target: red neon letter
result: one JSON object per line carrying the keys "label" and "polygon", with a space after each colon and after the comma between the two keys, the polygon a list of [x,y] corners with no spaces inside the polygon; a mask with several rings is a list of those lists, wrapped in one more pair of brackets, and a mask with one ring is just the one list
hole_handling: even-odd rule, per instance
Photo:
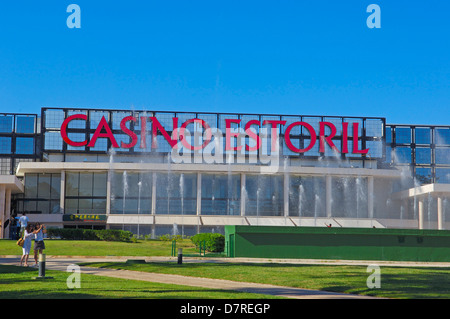
{"label": "red neon letter", "polygon": [[61,130],[60,133],[64,141],[68,144],[72,146],[79,147],[87,145],[87,141],[79,142],[74,142],[68,138],[67,133],[67,127],[70,121],[78,119],[87,121],[87,115],[83,114],[76,114],[71,116],[70,116],[66,119],[64,121],[61,126]]}
{"label": "red neon letter", "polygon": [[[300,153],[304,153],[310,150],[315,145],[317,137],[314,128],[309,124],[305,122],[295,122],[291,124],[286,128],[284,138],[285,136],[285,142],[289,149],[294,152]],[[295,147],[292,143],[290,139],[290,132],[295,125],[301,125],[305,127],[310,133],[311,141],[310,139],[310,144],[304,149],[299,149]]]}
{"label": "red neon letter", "polygon": [[231,137],[238,137],[239,135],[239,133],[231,133],[230,127],[231,129],[231,123],[235,123],[238,124],[242,121],[239,119],[225,119],[226,125],[226,146],[225,150],[228,151],[230,150],[235,151],[239,151],[242,149],[242,145],[236,147],[232,147],[231,144]]}
{"label": "red neon letter", "polygon": [[153,125],[152,126],[152,148],[154,149],[158,147],[157,144],[156,135],[157,137],[157,131],[159,130],[171,146],[172,148],[176,148],[177,142],[177,138],[176,133],[178,129],[178,118],[174,117],[173,119],[172,117],[173,123],[173,132],[175,132],[175,134],[174,139],[171,138],[164,128],[157,119],[156,117],[149,117],[152,121]]}
{"label": "red neon letter", "polygon": [[[319,152],[323,153],[324,151],[325,153],[325,140],[331,148],[335,151],[339,152],[339,151],[334,144],[332,140],[332,139],[336,134],[336,128],[332,123],[328,122],[321,122],[319,123],[320,127],[320,131],[319,135],[320,137],[320,141]],[[330,135],[326,137],[325,134],[325,126],[327,126],[331,129],[331,133]]]}
{"label": "red neon letter", "polygon": [[131,121],[135,122],[138,120],[134,117],[132,116],[128,116],[124,118],[123,118],[120,124],[120,126],[121,130],[131,138],[131,142],[129,144],[125,144],[122,140],[121,144],[121,148],[131,148],[135,146],[137,142],[137,137],[135,133],[126,127],[126,122]]}
{"label": "red neon letter", "polygon": [[[209,125],[203,120],[201,119],[190,119],[183,123],[180,129],[180,139],[183,145],[190,150],[200,150],[204,148],[210,142],[212,135]],[[202,126],[203,126],[207,133],[207,137],[205,142],[200,146],[193,146],[189,144],[186,140],[184,135],[186,127],[191,123],[195,123],[196,122],[200,122]]]}
{"label": "red neon letter", "polygon": [[348,153],[348,124],[347,122],[343,122],[342,125],[342,153]]}
{"label": "red neon letter", "polygon": [[[95,145],[97,138],[109,138],[113,147],[115,148],[119,147],[109,126],[104,116],[103,116],[91,140],[87,146],[90,147],[95,147]],[[101,132],[103,128],[105,129],[106,133],[101,133]]]}
{"label": "red neon letter", "polygon": [[358,148],[358,129],[359,123],[355,122],[354,124],[353,122],[353,153],[356,154],[367,154],[369,150],[370,149],[360,150]]}
{"label": "red neon letter", "polygon": [[255,151],[259,149],[261,144],[261,139],[258,134],[253,133],[251,129],[250,128],[251,125],[256,125],[260,126],[260,121],[256,120],[249,120],[245,126],[245,131],[249,137],[254,139],[256,142],[256,146],[252,147],[248,147],[250,146],[246,145],[246,150],[249,151]]}

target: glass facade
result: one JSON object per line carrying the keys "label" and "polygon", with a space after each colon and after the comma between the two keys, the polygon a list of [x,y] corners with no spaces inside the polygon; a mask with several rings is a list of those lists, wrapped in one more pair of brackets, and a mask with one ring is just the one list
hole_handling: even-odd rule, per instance
{"label": "glass facade", "polygon": [[152,172],[144,173],[129,173],[125,172],[116,172],[112,173],[111,186],[111,214],[152,214],[152,196],[153,174]]}
{"label": "glass facade", "polygon": [[289,216],[296,217],[321,217],[326,216],[325,198],[326,194],[325,177],[299,176],[290,176],[289,181]]}
{"label": "glass facade", "polygon": [[438,183],[449,183],[450,179],[450,126],[446,127],[424,126],[402,125],[387,125],[386,132],[386,162],[401,167],[409,169],[416,181],[421,184]]}
{"label": "glass facade", "polygon": [[368,191],[367,178],[359,177],[356,178],[352,177],[332,177],[332,191],[331,200],[332,206],[331,213],[333,217],[356,218],[368,218]]}
{"label": "glass facade", "polygon": [[202,215],[240,215],[241,187],[241,176],[234,174],[213,174],[201,173],[201,211]]}
{"label": "glass facade", "polygon": [[[353,152],[354,134],[353,127],[358,124],[357,141],[359,150],[371,147],[370,158],[382,160],[384,153],[383,143],[385,120],[380,118],[335,117],[289,115],[291,116],[246,114],[167,112],[113,110],[66,109],[42,108],[42,118],[46,125],[42,128],[44,152],[55,152],[66,153],[70,152],[106,154],[114,142],[118,143],[114,148],[116,153],[133,154],[151,153],[158,154],[166,154],[173,151],[168,139],[174,132],[175,124],[180,131],[182,125],[189,133],[185,140],[191,145],[202,145],[206,142],[205,127],[211,128],[214,136],[212,140],[218,137],[226,138],[227,126],[231,133],[230,146],[236,147],[239,139],[251,148],[244,147],[239,150],[226,150],[226,142],[219,146],[223,154],[241,155],[245,157],[269,155],[274,149],[273,130],[277,132],[279,139],[280,154],[302,158],[335,157],[336,153],[327,142],[322,150],[319,146],[319,134],[322,129],[331,142],[339,149],[346,147],[351,151],[339,155],[344,158],[361,160],[363,164],[367,157]],[[67,137],[75,143],[86,142],[81,146],[72,146],[62,142],[61,135],[61,126],[66,118],[81,113],[85,118],[70,120],[67,125]],[[102,119],[106,121],[108,128],[103,127],[102,134],[108,133],[104,129],[110,129],[114,137],[114,141],[102,135],[95,138],[95,145],[89,146]],[[255,139],[245,136],[247,129],[261,138],[259,145]],[[121,124],[129,131],[134,132],[136,141],[132,141],[130,135],[125,133]],[[313,139],[317,141],[313,147],[303,152],[294,150],[306,149]],[[182,142],[183,152],[193,152]],[[309,127],[302,125],[306,121],[315,131],[311,132]],[[120,123],[127,116],[133,117],[133,119]],[[128,148],[123,148],[121,143],[133,145]],[[158,123],[154,124],[151,118],[157,117]],[[292,147],[285,142],[286,138],[292,142]],[[251,149],[257,145],[262,146],[258,149]],[[348,125],[344,133],[343,125]],[[205,121],[205,126],[198,121]],[[154,130],[155,138],[151,138]]]}
{"label": "glass facade", "polygon": [[106,214],[107,188],[107,173],[75,172],[66,172],[65,195],[65,199],[64,214]]}
{"label": "glass facade", "polygon": [[60,198],[61,178],[60,174],[45,174],[26,174],[24,181],[24,194],[17,195],[17,201],[16,203],[18,212],[24,212],[32,214],[60,214]]}
{"label": "glass facade", "polygon": [[189,215],[197,215],[197,174],[174,173],[169,171],[168,173],[156,173],[156,214],[166,214]]}
{"label": "glass facade", "polygon": [[[254,155],[268,155],[273,146],[271,123],[284,122],[273,127],[278,132],[281,150],[280,159],[293,167],[323,167],[348,168],[384,169],[399,168],[415,179],[407,182],[392,183],[387,187],[370,184],[368,177],[331,177],[294,174],[258,174],[254,170],[206,169],[201,171],[175,168],[157,169],[151,167],[138,172],[135,166],[129,170],[79,171],[65,171],[64,195],[60,193],[61,173],[26,173],[24,177],[25,193],[14,196],[14,207],[18,213],[24,211],[35,214],[82,214],[141,215],[167,220],[166,215],[188,216],[190,223],[177,230],[175,225],[158,225],[156,232],[172,233],[181,232],[185,234],[201,229],[214,230],[215,226],[198,224],[194,226],[195,216],[219,220],[223,217],[239,216],[251,219],[255,217],[314,218],[370,218],[369,189],[376,187],[377,199],[374,205],[374,217],[394,216],[416,218],[418,203],[402,203],[403,210],[388,214],[382,206],[395,209],[388,195],[422,184],[441,183],[450,184],[450,126],[400,125],[386,124],[384,118],[206,113],[169,112],[43,108],[40,115],[0,113],[0,174],[13,174],[18,163],[28,161],[83,162],[109,162],[112,140],[107,137],[107,128],[97,131],[99,123],[107,123],[118,145],[112,153],[117,163],[168,163],[168,154],[172,149],[167,137],[174,133],[174,125],[180,126],[187,121],[194,119],[206,121],[217,135],[213,136],[213,142],[222,140],[221,150],[226,154],[243,155],[247,162]],[[252,134],[259,134],[263,148],[259,150],[251,150],[257,143],[247,135],[244,142],[251,149],[225,150],[224,140],[227,124],[231,132],[243,133],[249,123]],[[190,122],[186,127],[194,135],[186,137],[187,143],[200,145],[204,142],[205,127],[198,122]],[[67,126],[67,137],[76,142],[87,142],[81,146],[72,146],[65,143],[61,134],[61,125],[70,115],[83,114],[84,118],[70,121]],[[315,146],[302,154],[287,147],[285,137],[287,133],[294,148],[305,149],[314,137],[307,126],[294,123],[307,122],[317,134]],[[321,150],[319,134],[321,130],[341,151],[345,145],[351,151],[344,154],[336,152],[325,143],[325,148]],[[355,142],[359,150],[370,148],[370,155],[351,154]],[[152,231],[151,225],[144,225],[138,230],[142,234]],[[433,208],[438,205],[430,199],[425,204]],[[231,146],[236,146],[239,138],[231,138]],[[136,225],[110,226],[135,229]],[[87,143],[99,134],[94,146]],[[151,119],[152,115],[158,117],[158,126]],[[191,150],[184,148],[181,153],[192,154]],[[126,116],[136,119],[123,122]],[[444,199],[444,207],[448,207],[448,200]],[[135,141],[129,132],[135,132]],[[348,123],[347,131],[342,123]],[[121,145],[133,144],[130,148]],[[152,139],[154,131],[158,134]]]}
{"label": "glass facade", "polygon": [[27,159],[36,161],[40,156],[40,151],[38,142],[40,135],[39,136],[38,116],[33,114],[18,114],[0,113],[0,174],[14,174],[15,169],[20,160]]}
{"label": "glass facade", "polygon": [[284,216],[284,189],[283,176],[277,175],[246,175],[245,193],[246,199],[245,216]]}

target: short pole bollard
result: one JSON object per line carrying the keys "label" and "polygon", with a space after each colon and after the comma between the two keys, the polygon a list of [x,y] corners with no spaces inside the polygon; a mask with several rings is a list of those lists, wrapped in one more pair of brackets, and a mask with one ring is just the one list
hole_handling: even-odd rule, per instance
{"label": "short pole bollard", "polygon": [[179,248],[178,251],[178,264],[182,264],[182,248]]}
{"label": "short pole bollard", "polygon": [[54,277],[51,277],[45,276],[46,259],[46,255],[44,254],[39,254],[38,265],[39,270],[38,277],[33,277],[33,279],[51,279]]}
{"label": "short pole bollard", "polygon": [[39,260],[38,258],[39,264],[39,277],[45,277],[45,271],[46,255],[44,254],[39,254]]}

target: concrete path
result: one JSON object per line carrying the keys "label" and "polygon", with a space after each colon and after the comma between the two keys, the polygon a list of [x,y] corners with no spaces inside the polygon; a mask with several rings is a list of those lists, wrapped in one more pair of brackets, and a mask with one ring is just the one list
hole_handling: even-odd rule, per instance
{"label": "concrete path", "polygon": [[[305,289],[277,286],[273,285],[239,282],[227,280],[213,279],[175,275],[122,270],[105,269],[86,267],[81,267],[82,274],[87,274],[133,280],[138,280],[168,284],[172,284],[235,291],[264,294],[299,299],[366,299],[370,297],[352,295]],[[85,262],[123,262],[128,259],[125,257],[94,258],[80,257],[67,257],[59,258],[47,257],[46,264],[46,269],[53,270],[66,271],[68,266],[72,264],[77,264]],[[19,258],[14,256],[6,256],[0,259],[0,264],[18,265]],[[157,257],[147,258],[143,257],[128,257],[131,259],[144,259],[148,262],[165,261],[174,261],[177,260],[173,258]],[[198,262],[200,260],[184,258],[182,262]],[[219,262],[215,260],[207,260],[204,258],[200,261],[207,262]],[[239,261],[233,258],[233,262],[239,262]],[[33,264],[32,257],[29,264]],[[221,262],[225,261],[222,258]]]}

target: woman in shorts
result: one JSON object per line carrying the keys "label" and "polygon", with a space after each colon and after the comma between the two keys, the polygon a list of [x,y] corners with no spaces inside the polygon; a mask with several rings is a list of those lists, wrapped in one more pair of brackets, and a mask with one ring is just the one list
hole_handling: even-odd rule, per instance
{"label": "woman in shorts", "polygon": [[41,223],[37,223],[36,226],[39,230],[36,234],[34,246],[34,251],[35,267],[39,266],[38,265],[38,253],[41,254],[42,254],[44,249],[45,249],[44,238],[44,233],[46,232],[45,227],[46,226],[39,224]]}
{"label": "woman in shorts", "polygon": [[32,225],[28,224],[25,229],[24,232],[23,236],[24,240],[24,243],[22,248],[23,252],[20,263],[20,267],[24,262],[24,266],[28,268],[28,260],[31,247],[31,242],[32,240],[39,231],[41,231],[42,227],[41,225],[41,228],[34,229]]}

